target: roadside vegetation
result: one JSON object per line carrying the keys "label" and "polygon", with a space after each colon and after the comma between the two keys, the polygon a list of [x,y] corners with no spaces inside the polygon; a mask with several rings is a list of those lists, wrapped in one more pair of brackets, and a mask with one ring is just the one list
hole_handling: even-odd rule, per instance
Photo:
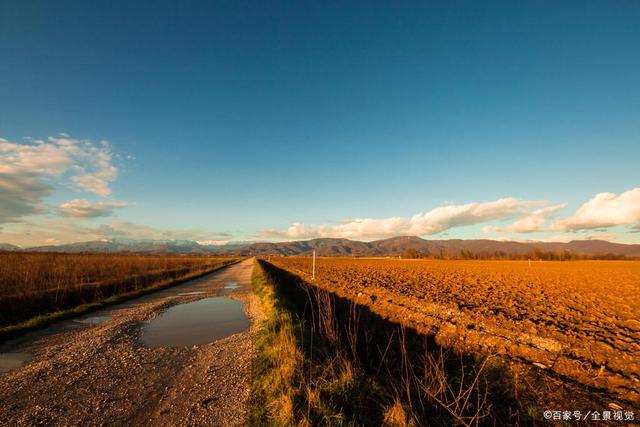
{"label": "roadside vegetation", "polygon": [[559,261],[594,260],[638,260],[638,257],[612,253],[586,254],[578,253],[567,250],[546,251],[538,249],[523,253],[514,253],[501,250],[493,251],[474,251],[462,249],[457,252],[448,252],[443,249],[436,253],[411,248],[402,251],[399,257],[405,259],[427,259],[450,260],[506,260]]}
{"label": "roadside vegetation", "polygon": [[[380,319],[367,318],[352,305],[348,308],[330,294],[315,288],[304,286],[293,277],[263,261],[258,261],[253,278],[254,289],[261,300],[266,317],[255,339],[255,355],[252,365],[252,387],[248,415],[249,425],[301,426],[314,425],[376,425],[399,426],[426,425],[478,425],[488,421],[493,412],[487,397],[493,387],[489,383],[502,381],[497,362],[490,358],[464,360],[440,349],[421,353],[419,366],[412,361],[419,341],[411,331]],[[386,346],[375,346],[379,339],[385,340]],[[377,331],[382,334],[370,340],[363,337],[376,335]],[[500,390],[503,399],[512,398]]]}
{"label": "roadside vegetation", "polygon": [[52,289],[59,289],[97,283],[109,280],[117,280],[128,279],[153,272],[163,272],[182,269],[191,269],[218,263],[225,258],[206,256],[146,255],[112,254],[33,253],[17,252],[0,252],[0,296],[4,296],[20,294],[30,294]]}
{"label": "roadside vegetation", "polygon": [[178,283],[211,272],[238,259],[230,257],[157,255],[88,254],[28,253],[0,253],[0,337],[41,326],[54,320],[79,314],[116,302]]}
{"label": "roadside vegetation", "polygon": [[[315,337],[305,321],[296,315],[294,307],[287,298],[265,274],[261,264],[257,263],[253,273],[253,287],[261,302],[266,317],[255,337],[255,356],[252,362],[252,387],[249,406],[248,419],[250,425],[272,425],[279,426],[302,425],[358,425],[363,424],[380,425],[384,416],[381,404],[385,399],[379,385],[351,362],[345,354],[332,347],[321,337]],[[390,403],[390,415],[396,418],[403,417],[402,411]]]}
{"label": "roadside vegetation", "polygon": [[[359,281],[373,281],[376,277],[398,273],[392,268],[379,270],[378,275],[338,269],[340,260],[324,259],[318,271],[323,279],[314,279],[303,271],[310,259],[298,270],[299,258],[279,258],[271,262],[258,259],[253,280],[255,291],[261,299],[266,316],[255,342],[256,353],[252,368],[252,389],[248,418],[251,425],[382,425],[395,426],[428,425],[435,426],[534,425],[544,422],[543,411],[551,407],[566,407],[603,410],[614,407],[635,407],[633,401],[621,397],[602,387],[586,387],[570,378],[554,373],[557,367],[504,354],[503,347],[479,347],[471,338],[479,322],[463,327],[429,326],[408,301],[395,294],[372,294],[372,284],[356,286]],[[465,335],[468,339],[453,340],[455,333]],[[392,300],[397,303],[393,310],[385,308]],[[418,307],[431,307],[422,299]],[[406,268],[418,268],[411,261]],[[449,299],[458,294],[449,291]],[[355,261],[344,261],[348,267]],[[411,283],[403,279],[397,283]]]}

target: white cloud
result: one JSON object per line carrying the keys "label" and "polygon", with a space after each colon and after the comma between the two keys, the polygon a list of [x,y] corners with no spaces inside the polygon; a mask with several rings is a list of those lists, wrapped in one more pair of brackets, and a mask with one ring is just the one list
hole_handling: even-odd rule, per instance
{"label": "white cloud", "polygon": [[484,225],[481,230],[484,235],[488,235],[489,234],[493,231],[494,227],[490,225]]}
{"label": "white cloud", "polygon": [[70,148],[75,161],[74,166],[74,175],[71,179],[80,189],[103,197],[111,194],[110,183],[116,179],[119,170],[112,164],[113,156],[109,143],[106,141],[101,141],[99,145],[94,144],[88,141],[83,141],[61,138],[56,138],[50,137],[49,140],[53,142]]}
{"label": "white cloud", "polygon": [[411,218],[411,222],[412,226],[409,233],[415,235],[429,235],[438,233],[451,228],[482,223],[502,219],[507,219],[511,218],[515,215],[533,207],[548,203],[543,201],[523,201],[513,198],[503,198],[492,202],[472,203],[461,205],[444,206],[432,210],[425,214],[418,214]]}
{"label": "white cloud", "polygon": [[116,179],[118,170],[112,163],[113,156],[109,145],[105,140],[96,145],[90,141],[73,139],[62,133],[60,137],[50,137],[44,140],[30,138],[24,143],[16,143],[0,138],[0,223],[15,221],[25,216],[44,212],[43,199],[51,194],[56,186],[68,182],[78,189],[104,197],[111,193],[110,183]]}
{"label": "white cloud", "polygon": [[482,223],[495,220],[512,218],[516,215],[536,206],[547,203],[543,201],[524,201],[513,198],[504,198],[489,202],[478,202],[461,205],[453,205],[438,207],[426,213],[421,213],[409,218],[393,217],[381,219],[365,218],[358,218],[344,221],[335,226],[319,225],[306,226],[302,223],[295,223],[285,231],[267,230],[260,233],[261,238],[301,239],[317,237],[352,238],[373,239],[404,235],[415,235],[420,236],[438,234],[451,228]]}
{"label": "white cloud", "polygon": [[80,175],[72,177],[71,179],[77,186],[86,191],[91,192],[100,196],[108,196],[111,192],[108,185],[108,181],[102,177],[94,175],[87,174],[85,175]]}
{"label": "white cloud", "polygon": [[198,244],[203,245],[215,245],[217,246],[229,244],[230,240],[204,240],[202,241],[197,241]]}
{"label": "white cloud", "polygon": [[115,220],[107,224],[103,224],[96,230],[99,235],[104,238],[116,238],[141,239],[164,240],[182,240],[205,241],[214,241],[228,239],[232,235],[222,232],[210,232],[205,230],[195,229],[180,229],[164,230],[149,226],[134,223],[122,220]]}
{"label": "white cloud", "polygon": [[520,218],[513,223],[505,227],[494,227],[494,231],[503,232],[527,233],[543,231],[543,227],[548,216],[561,210],[568,206],[565,204],[558,204],[560,205],[551,206],[534,210],[534,211]]}
{"label": "white cloud", "polygon": [[179,229],[165,230],[121,220],[116,220],[96,226],[84,225],[74,218],[57,217],[38,221],[27,219],[15,223],[7,224],[0,230],[0,242],[7,242],[16,244],[23,247],[35,246],[53,243],[65,243],[100,240],[122,239],[176,240],[215,241],[228,240],[231,236],[227,233],[193,229]]}
{"label": "white cloud", "polygon": [[27,174],[15,175],[0,173],[0,223],[15,221],[24,216],[41,213],[47,210],[42,203],[42,199],[52,193],[53,189],[49,184],[39,179],[35,176]]}
{"label": "white cloud", "polygon": [[0,165],[0,173],[11,175],[25,173],[51,175],[60,175],[72,162],[66,149],[54,143],[16,144],[4,139],[0,139],[0,152],[2,155]]}
{"label": "white cloud", "polygon": [[128,205],[123,202],[100,202],[92,203],[84,199],[74,199],[58,205],[58,211],[62,216],[78,218],[92,218],[112,215],[114,210],[126,207]]}
{"label": "white cloud", "polygon": [[621,225],[635,225],[640,224],[640,187],[623,192],[619,195],[612,193],[600,193],[582,205],[573,216],[557,219],[551,228],[558,231],[574,231],[584,229],[589,229],[606,228]]}
{"label": "white cloud", "polygon": [[93,240],[97,238],[93,229],[82,225],[76,220],[69,220],[61,218],[43,220],[36,222],[26,218],[18,222],[6,224],[0,232],[0,241],[5,242],[11,242],[22,247],[36,246],[46,244],[53,244],[82,241]]}
{"label": "white cloud", "polygon": [[395,235],[402,231],[410,228],[410,222],[403,218],[399,217],[393,217],[384,219],[358,218],[344,221],[336,226],[330,228],[325,226],[320,227],[320,232],[330,237],[347,238],[357,237],[362,238],[375,238],[381,236]]}

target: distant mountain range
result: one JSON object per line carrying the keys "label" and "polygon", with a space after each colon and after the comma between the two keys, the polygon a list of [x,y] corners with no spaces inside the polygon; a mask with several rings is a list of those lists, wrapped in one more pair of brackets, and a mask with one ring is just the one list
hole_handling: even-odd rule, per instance
{"label": "distant mountain range", "polygon": [[364,242],[342,239],[324,238],[300,241],[270,243],[234,242],[222,245],[209,245],[187,240],[127,240],[119,239],[34,247],[22,249],[14,245],[0,243],[0,250],[10,251],[66,252],[75,253],[86,252],[109,253],[123,252],[138,253],[170,253],[248,255],[309,255],[315,250],[319,256],[388,256],[409,254],[427,256],[458,256],[472,254],[482,256],[495,256],[524,255],[535,252],[566,252],[589,256],[610,254],[629,257],[640,257],[640,244],[621,244],[598,240],[575,240],[567,243],[551,242],[528,242],[500,241],[484,239],[472,240],[453,239],[449,240],[428,240],[417,237],[404,236],[369,242]]}
{"label": "distant mountain range", "polygon": [[13,245],[0,243],[0,251],[58,252],[75,253],[84,253],[88,252],[97,253],[154,253],[215,254],[233,250],[236,248],[245,246],[252,242],[233,242],[223,245],[215,245],[201,244],[195,241],[187,240],[143,240],[114,239],[110,240],[100,240],[58,245],[52,245],[23,248]]}
{"label": "distant mountain range", "polygon": [[0,243],[0,251],[20,251],[23,249],[18,246],[6,243]]}
{"label": "distant mountain range", "polygon": [[330,239],[326,238],[303,241],[272,243],[256,243],[242,247],[235,248],[234,252],[241,255],[310,255],[314,249],[319,256],[383,256],[400,255],[411,253],[429,256],[459,256],[463,253],[492,256],[497,254],[504,255],[523,255],[537,251],[546,252],[568,251],[574,254],[589,255],[598,255],[611,254],[630,257],[640,257],[640,245],[619,244],[600,240],[575,240],[567,243],[551,242],[528,242],[500,241],[484,239],[472,240],[453,239],[449,240],[428,240],[411,236],[404,236],[369,242],[362,242],[345,239]]}

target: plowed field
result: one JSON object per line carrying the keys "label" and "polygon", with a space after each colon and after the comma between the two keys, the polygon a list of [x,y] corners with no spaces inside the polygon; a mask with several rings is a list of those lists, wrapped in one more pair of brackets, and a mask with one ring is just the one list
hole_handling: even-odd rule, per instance
{"label": "plowed field", "polygon": [[322,287],[367,305],[375,312],[435,337],[439,344],[465,351],[492,353],[535,366],[579,386],[604,390],[613,397],[629,401],[636,406],[640,401],[640,261],[583,261],[561,262],[415,260],[318,258],[315,281],[311,279],[311,258],[277,258],[269,261]]}

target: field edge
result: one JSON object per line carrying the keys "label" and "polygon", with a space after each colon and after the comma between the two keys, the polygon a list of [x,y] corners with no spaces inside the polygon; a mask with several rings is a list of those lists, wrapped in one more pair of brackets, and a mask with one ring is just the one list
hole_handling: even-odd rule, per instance
{"label": "field edge", "polygon": [[184,283],[187,281],[201,277],[242,261],[242,259],[237,259],[208,269],[195,271],[176,279],[165,280],[144,288],[111,296],[104,299],[83,304],[70,309],[62,310],[36,316],[16,324],[2,327],[0,329],[0,341],[4,341],[47,326],[57,321],[68,319],[81,315],[86,314],[101,308],[116,304],[164,289]]}

